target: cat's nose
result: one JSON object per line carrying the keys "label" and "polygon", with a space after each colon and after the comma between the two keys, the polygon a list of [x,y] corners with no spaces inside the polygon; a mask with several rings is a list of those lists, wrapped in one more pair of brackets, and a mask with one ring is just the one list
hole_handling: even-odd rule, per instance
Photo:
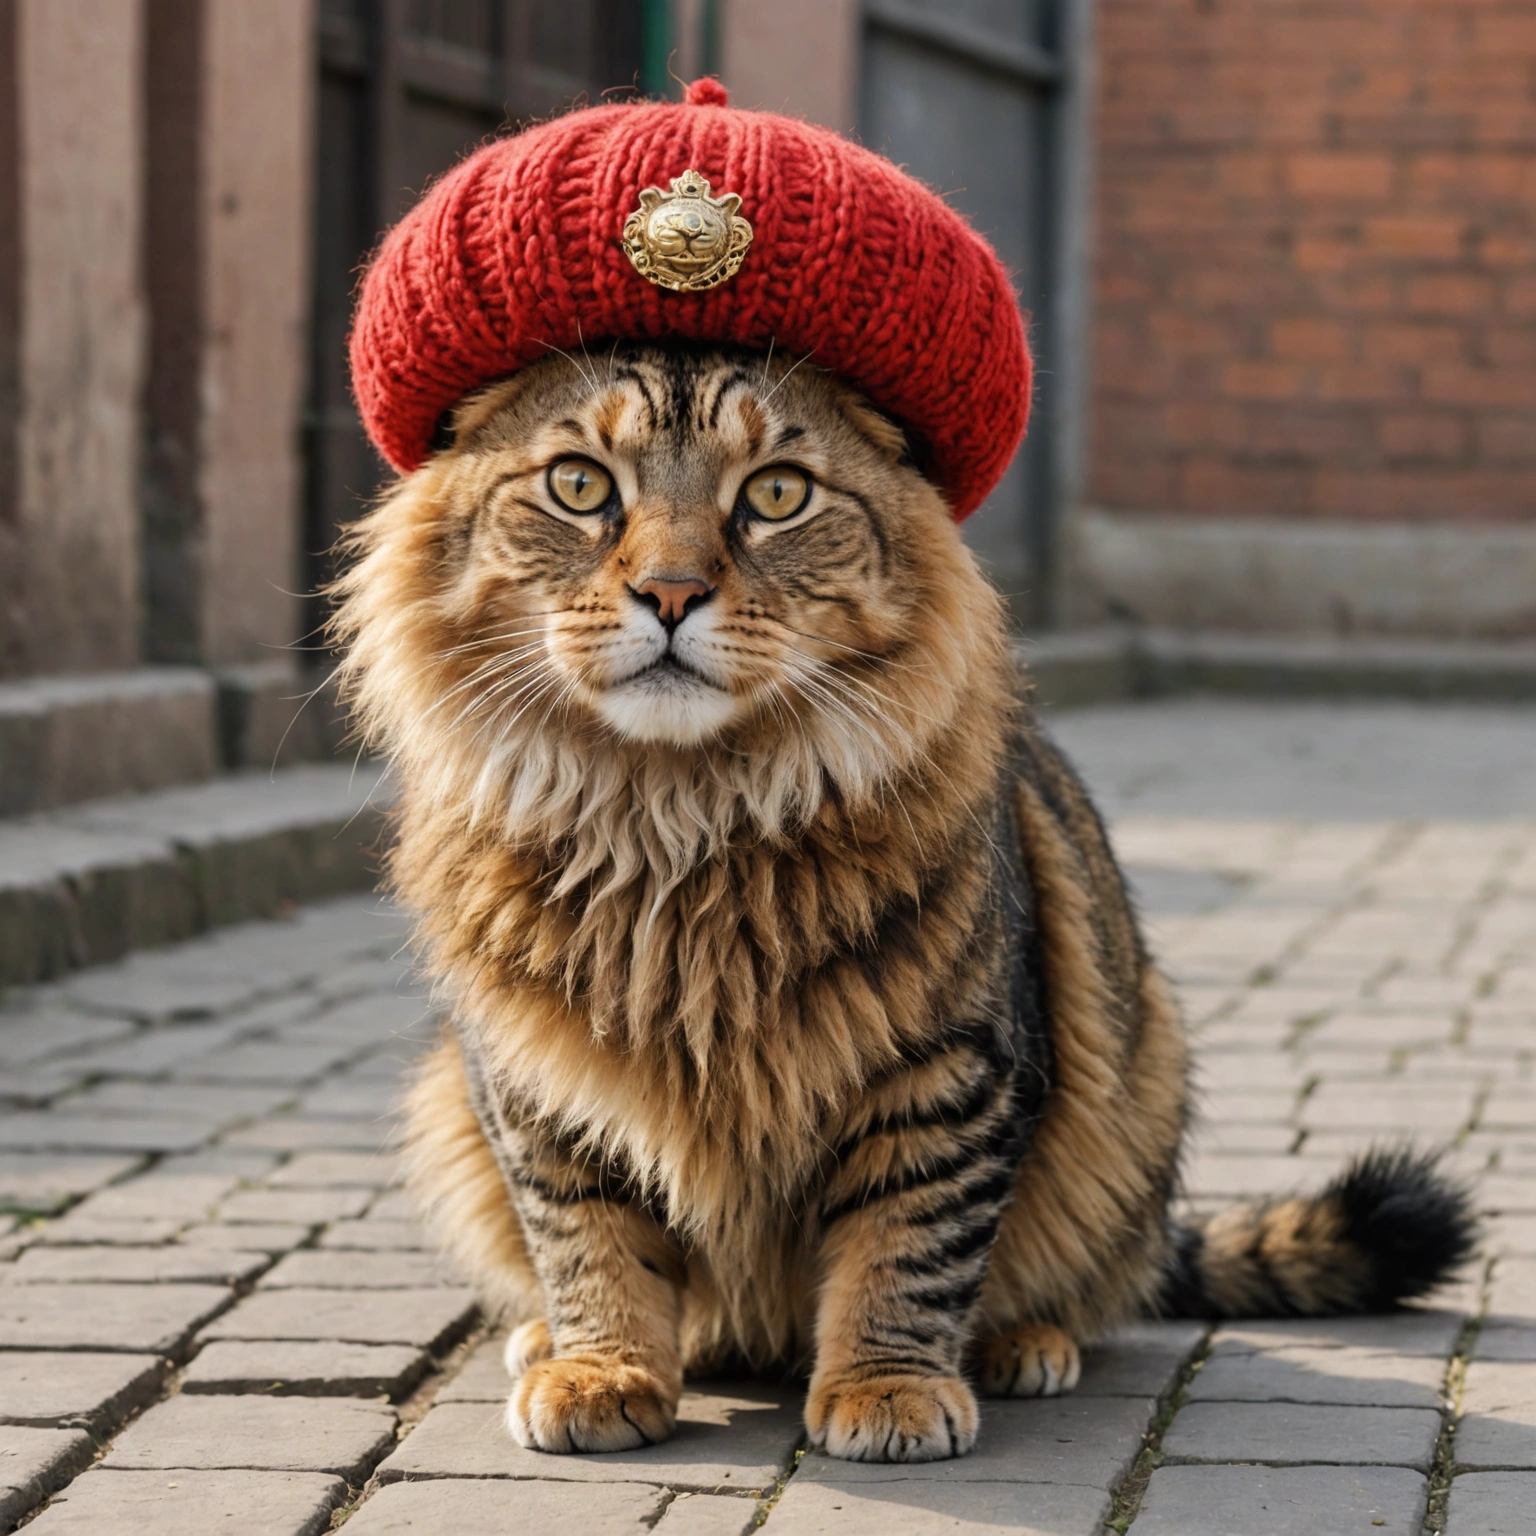
{"label": "cat's nose", "polygon": [[670,632],[691,611],[708,599],[714,589],[701,578],[694,576],[655,576],[631,587],[633,594],[642,602],[652,607],[660,621]]}

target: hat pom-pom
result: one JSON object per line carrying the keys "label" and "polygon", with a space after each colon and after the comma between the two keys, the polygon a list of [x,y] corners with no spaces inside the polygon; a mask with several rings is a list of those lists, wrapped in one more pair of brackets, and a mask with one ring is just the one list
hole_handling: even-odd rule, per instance
{"label": "hat pom-pom", "polygon": [[696,80],[687,86],[684,98],[687,104],[698,106],[727,106],[729,101],[728,92],[719,79],[707,75]]}

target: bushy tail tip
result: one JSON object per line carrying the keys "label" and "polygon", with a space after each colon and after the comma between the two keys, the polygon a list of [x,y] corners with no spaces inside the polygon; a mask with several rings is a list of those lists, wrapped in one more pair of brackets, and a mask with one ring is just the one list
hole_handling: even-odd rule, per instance
{"label": "bushy tail tip", "polygon": [[1443,1171],[1440,1156],[1402,1148],[1378,1148],[1359,1156],[1318,1194],[1236,1207],[1177,1227],[1160,1309],[1166,1315],[1218,1318],[1312,1316],[1384,1311],[1427,1294],[1454,1275],[1472,1254],[1478,1233],[1469,1191]]}

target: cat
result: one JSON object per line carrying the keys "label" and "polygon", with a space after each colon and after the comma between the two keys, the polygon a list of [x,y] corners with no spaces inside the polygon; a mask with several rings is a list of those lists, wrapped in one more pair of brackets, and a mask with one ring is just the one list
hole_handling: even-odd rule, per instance
{"label": "cat", "polygon": [[396,484],[348,538],[353,561],[334,589],[343,682],[369,742],[393,759],[399,832],[386,866],[453,1017],[410,1093],[406,1152],[412,1182],[450,1250],[510,1324],[508,1426],[520,1444],[552,1452],[613,1450],[661,1441],[673,1427],[684,1375],[733,1368],[808,1372],[808,1441],[839,1458],[913,1462],[964,1454],[977,1437],[977,1393],[1051,1396],[1077,1383],[1080,1345],[1139,1315],[1317,1314],[1381,1308],[1428,1292],[1466,1257],[1473,1233],[1464,1195],[1423,1156],[1369,1154],[1317,1196],[1235,1208],[1201,1224],[1170,1216],[1190,1110],[1188,1045],[1168,986],[1148,955],[1104,829],[1082,784],[1034,717],[1003,612],[903,428],[814,362],[695,344],[622,342],[580,358],[554,354],[461,403],[434,458]]}

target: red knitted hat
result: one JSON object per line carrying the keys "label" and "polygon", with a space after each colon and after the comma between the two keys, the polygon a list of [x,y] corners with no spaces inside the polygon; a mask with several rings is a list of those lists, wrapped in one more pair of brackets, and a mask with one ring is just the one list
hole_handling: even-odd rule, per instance
{"label": "red knitted hat", "polygon": [[[548,354],[614,339],[692,338],[802,354],[850,382],[927,442],[930,469],[959,519],[974,511],[1007,468],[1025,429],[1031,393],[1031,362],[1011,282],[991,247],[941,198],[886,160],[826,130],[784,116],[729,108],[719,82],[703,79],[689,88],[684,104],[620,104],[580,110],[484,147],[443,178],[387,236],[364,281],[349,344],[354,388],[367,431],[386,459],[402,473],[423,463],[441,413],[472,390]],[[735,276],[718,267],[705,291],[676,291],[645,275],[626,251],[625,225],[647,187],[665,189],[691,169],[710,182],[715,204],[735,193],[752,235]]]}

